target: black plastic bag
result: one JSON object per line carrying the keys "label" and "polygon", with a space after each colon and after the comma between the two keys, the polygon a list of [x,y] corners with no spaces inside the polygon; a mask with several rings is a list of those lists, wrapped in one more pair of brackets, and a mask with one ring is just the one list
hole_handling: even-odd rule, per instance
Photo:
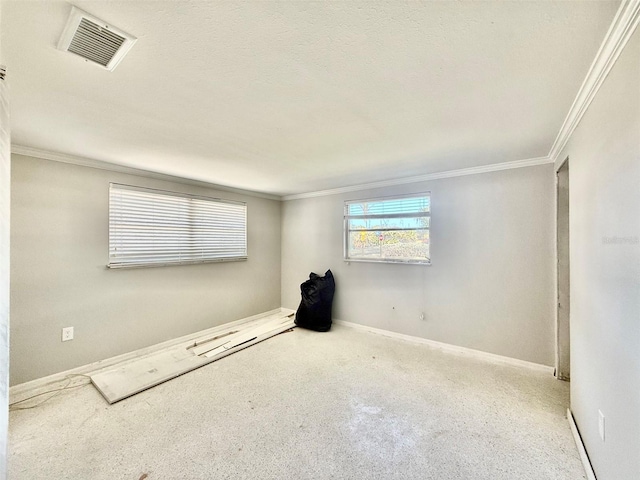
{"label": "black plastic bag", "polygon": [[323,278],[314,273],[310,273],[309,279],[300,285],[302,299],[299,307],[296,313],[295,324],[300,327],[322,332],[330,330],[332,323],[332,305],[335,289],[335,284],[333,274],[328,269]]}

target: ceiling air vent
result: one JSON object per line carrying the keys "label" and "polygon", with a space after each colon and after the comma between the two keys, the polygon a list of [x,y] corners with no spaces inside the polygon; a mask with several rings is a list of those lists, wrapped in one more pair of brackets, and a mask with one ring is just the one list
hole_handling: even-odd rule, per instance
{"label": "ceiling air vent", "polygon": [[135,42],[136,38],[73,6],[70,15],[58,45],[59,50],[71,52],[87,60],[95,63],[111,71],[116,67]]}

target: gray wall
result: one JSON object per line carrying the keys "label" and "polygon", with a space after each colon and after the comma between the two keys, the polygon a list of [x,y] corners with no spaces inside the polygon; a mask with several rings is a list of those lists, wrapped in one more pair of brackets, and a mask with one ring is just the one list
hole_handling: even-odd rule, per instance
{"label": "gray wall", "polygon": [[[282,306],[296,309],[300,298],[299,286],[311,271],[322,273],[329,268],[335,273],[337,288],[334,307],[334,318],[552,366],[555,356],[554,175],[552,164],[337,195],[283,202],[282,251]],[[343,201],[423,191],[431,191],[432,214],[431,241],[432,266],[362,263],[346,264],[343,260]],[[426,320],[420,320],[421,311],[426,314]]]}
{"label": "gray wall", "polygon": [[[11,261],[11,307],[12,311],[11,344],[11,383],[16,384],[131,351],[227,322],[280,307],[280,222],[281,202],[199,187],[14,155],[12,176]],[[105,266],[108,261],[108,189],[110,181],[244,201],[248,203],[248,261],[165,267],[109,270]],[[75,326],[75,340],[61,343],[61,329],[65,326]]]}
{"label": "gray wall", "polygon": [[[570,157],[571,367],[571,407],[598,480],[637,480],[640,476],[640,32],[636,31],[593,101],[560,158]],[[598,409],[605,415],[606,437],[603,443],[598,434]]]}

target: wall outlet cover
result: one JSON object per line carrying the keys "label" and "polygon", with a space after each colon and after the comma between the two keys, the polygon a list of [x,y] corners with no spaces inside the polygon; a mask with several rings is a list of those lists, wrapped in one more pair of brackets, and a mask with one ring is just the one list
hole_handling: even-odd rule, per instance
{"label": "wall outlet cover", "polygon": [[62,342],[66,341],[73,340],[74,336],[74,327],[63,327],[62,330]]}
{"label": "wall outlet cover", "polygon": [[598,419],[599,434],[603,443],[605,440],[605,418],[603,413],[599,410],[598,413],[599,417],[598,415],[599,421]]}

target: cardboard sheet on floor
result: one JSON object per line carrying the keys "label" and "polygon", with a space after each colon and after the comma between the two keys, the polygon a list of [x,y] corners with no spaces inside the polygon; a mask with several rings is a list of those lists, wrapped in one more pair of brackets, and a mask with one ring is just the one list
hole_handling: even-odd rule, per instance
{"label": "cardboard sheet on floor", "polygon": [[285,312],[271,315],[215,332],[215,334],[169,348],[158,352],[143,356],[110,369],[96,373],[90,376],[93,384],[109,403],[112,404],[198,368],[295,327],[292,314]]}

